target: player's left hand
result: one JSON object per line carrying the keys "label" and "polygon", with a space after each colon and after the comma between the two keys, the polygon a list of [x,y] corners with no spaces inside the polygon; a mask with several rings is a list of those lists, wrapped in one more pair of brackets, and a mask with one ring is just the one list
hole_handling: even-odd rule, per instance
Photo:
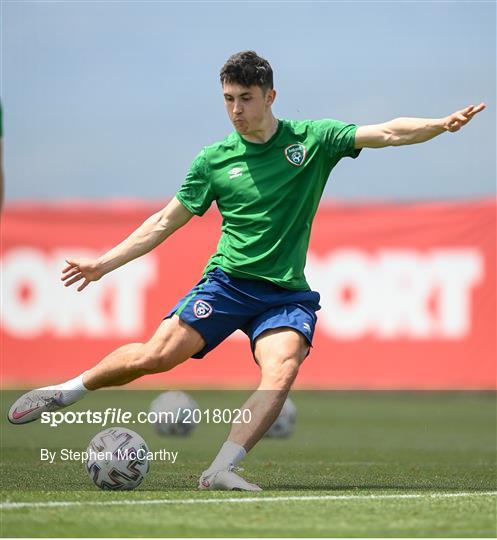
{"label": "player's left hand", "polygon": [[463,126],[469,122],[475,115],[485,109],[486,105],[483,103],[481,103],[477,106],[471,105],[461,110],[455,112],[448,116],[444,120],[444,127],[447,131],[452,132],[456,132]]}

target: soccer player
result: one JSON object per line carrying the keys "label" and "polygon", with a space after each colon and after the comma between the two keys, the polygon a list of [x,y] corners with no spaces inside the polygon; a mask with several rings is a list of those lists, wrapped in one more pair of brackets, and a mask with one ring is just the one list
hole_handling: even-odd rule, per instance
{"label": "soccer player", "polygon": [[87,393],[105,387],[123,385],[144,375],[168,371],[191,357],[201,358],[237,329],[243,330],[249,338],[255,360],[260,368],[261,376],[259,388],[242,407],[251,410],[252,420],[249,424],[233,424],[227,440],[210,466],[200,477],[199,489],[222,489],[261,490],[235,473],[235,467],[259,440],[277,417],[300,367],[311,347],[319,307],[319,294],[309,288],[304,275],[304,267],[312,223],[326,182],[334,167],[342,157],[356,158],[362,149],[423,143],[443,133],[457,131],[485,108],[484,104],[471,106],[439,119],[399,118],[377,125],[359,126],[334,120],[300,121],[277,119],[271,110],[276,97],[271,65],[251,50],[232,55],[221,69],[220,76],[226,110],[235,130],[223,140],[204,148],[194,160],[182,186],[167,206],[149,218],[125,240],[97,259],[68,259],[62,278],[67,287],[79,283],[77,290],[82,291],[93,281],[155,248],[195,215],[202,216],[215,200],[223,219],[222,232],[216,253],[210,258],[200,281],[167,315],[148,342],[124,345],[101,360],[97,365],[75,378],[62,384],[26,393],[13,404],[8,415],[12,423],[23,423],[38,419],[43,411],[52,411],[74,403]]}

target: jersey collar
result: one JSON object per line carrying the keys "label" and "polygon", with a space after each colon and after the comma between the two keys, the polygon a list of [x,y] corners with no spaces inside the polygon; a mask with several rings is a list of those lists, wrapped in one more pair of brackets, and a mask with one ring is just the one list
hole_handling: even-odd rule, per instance
{"label": "jersey collar", "polygon": [[235,129],[235,134],[239,137],[240,141],[248,147],[255,148],[263,149],[268,147],[268,146],[272,145],[282,131],[283,121],[280,119],[278,119],[278,124],[277,129],[270,139],[264,143],[257,143],[249,141],[245,139]]}

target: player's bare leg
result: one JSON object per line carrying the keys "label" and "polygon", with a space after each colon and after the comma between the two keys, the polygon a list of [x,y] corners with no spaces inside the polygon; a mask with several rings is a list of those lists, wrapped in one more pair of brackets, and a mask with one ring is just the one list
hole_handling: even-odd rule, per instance
{"label": "player's bare leg", "polygon": [[264,332],[257,340],[255,346],[255,357],[261,369],[261,380],[258,388],[241,408],[251,410],[251,422],[233,424],[228,439],[244,447],[247,452],[259,441],[276,419],[280,413],[289,391],[298,373],[299,368],[308,353],[309,345],[306,339],[301,333],[289,328],[279,328]]}
{"label": "player's bare leg", "polygon": [[47,387],[29,392],[20,397],[12,406],[8,414],[9,421],[13,423],[27,423],[40,417],[42,412],[56,410],[80,400],[89,391],[105,387],[124,385],[144,375],[168,371],[186,360],[205,346],[205,342],[199,333],[175,316],[164,320],[150,340],[145,343],[135,343],[126,345],[117,349],[100,361],[97,365],[76,378],[56,386]]}
{"label": "player's bare leg", "polygon": [[185,323],[174,314],[171,318],[164,320],[150,340],[144,344],[138,343],[126,345],[112,352],[91,369],[85,372],[83,379],[83,383],[88,390],[95,390],[103,387],[124,385],[144,375],[168,371],[186,360],[205,346],[205,342],[200,334],[190,326]]}
{"label": "player's bare leg", "polygon": [[276,419],[280,412],[299,369],[309,350],[309,344],[302,334],[289,328],[279,328],[266,331],[257,340],[255,346],[255,357],[261,369],[261,381],[256,391],[251,395],[242,408],[250,410],[251,422],[233,424],[227,440],[211,465],[201,476],[199,485],[200,489],[236,489],[256,491],[260,489],[255,484],[250,484],[231,471],[245,456],[248,451],[258,442]]}

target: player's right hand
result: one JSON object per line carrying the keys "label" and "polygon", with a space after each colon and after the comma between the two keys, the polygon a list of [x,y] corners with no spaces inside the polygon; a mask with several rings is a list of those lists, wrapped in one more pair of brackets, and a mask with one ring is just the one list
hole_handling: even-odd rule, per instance
{"label": "player's right hand", "polygon": [[77,291],[79,292],[88,286],[90,282],[99,280],[104,274],[97,260],[86,258],[80,258],[78,259],[66,259],[68,266],[63,269],[61,279],[66,287],[70,286],[82,280],[84,282],[78,286]]}

